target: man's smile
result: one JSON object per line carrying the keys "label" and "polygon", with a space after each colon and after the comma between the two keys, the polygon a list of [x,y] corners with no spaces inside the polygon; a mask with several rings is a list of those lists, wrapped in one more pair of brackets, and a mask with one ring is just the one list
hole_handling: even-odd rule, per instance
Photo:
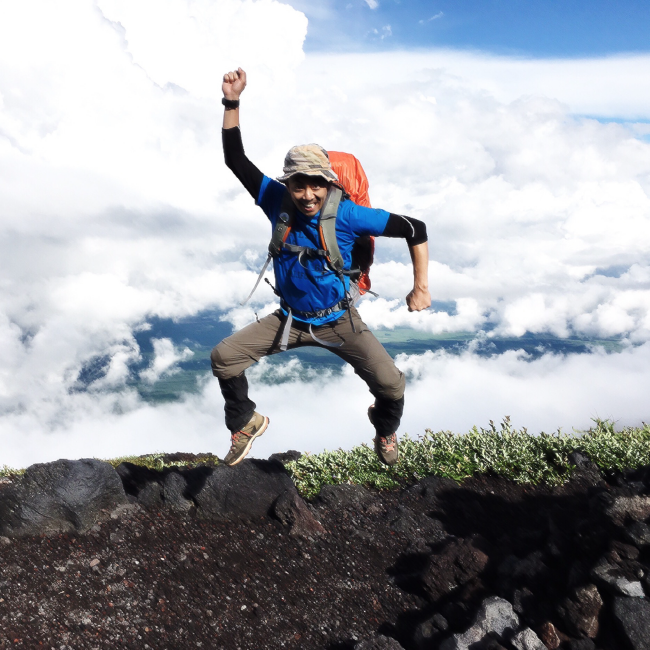
{"label": "man's smile", "polygon": [[320,177],[311,177],[304,175],[300,175],[289,179],[287,185],[293,201],[297,208],[304,214],[310,217],[314,216],[321,210],[328,192],[328,182],[324,179]]}
{"label": "man's smile", "polygon": [[300,202],[300,207],[302,211],[306,214],[313,214],[317,213],[320,208],[320,202],[314,201],[308,202]]}

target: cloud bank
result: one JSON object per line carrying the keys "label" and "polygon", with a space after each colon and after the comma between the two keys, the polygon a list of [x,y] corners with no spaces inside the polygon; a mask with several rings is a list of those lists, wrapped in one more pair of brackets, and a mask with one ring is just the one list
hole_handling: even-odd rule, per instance
{"label": "cloud bank", "polygon": [[[549,354],[530,362],[522,352],[511,352],[485,359],[468,352],[458,356],[443,352],[399,356],[396,363],[408,376],[405,412],[400,432],[416,437],[424,434],[426,429],[465,432],[475,425],[487,427],[490,418],[497,423],[508,414],[517,428],[525,426],[532,433],[588,429],[594,417],[615,419],[618,426],[638,425],[647,418],[646,396],[650,373],[650,343],[616,354],[573,355],[565,357]],[[62,457],[95,457],[104,458],[161,451],[212,452],[224,457],[231,441],[221,419],[223,403],[217,383],[206,378],[201,392],[182,401],[155,406],[142,404],[133,392],[109,393],[75,393],[60,403],[4,414],[0,434],[3,464],[18,467]],[[251,392],[260,410],[271,418],[271,427],[255,444],[251,455],[262,458],[286,449],[315,452],[372,443],[373,431],[365,415],[372,398],[362,381],[349,370],[341,376],[319,373],[306,379],[296,360],[277,366],[258,366],[251,374]],[[322,419],[314,416],[325,408],[337,417]]]}
{"label": "cloud bank", "polygon": [[[134,334],[150,317],[178,318],[209,309],[233,310],[229,318],[241,326],[253,313],[236,307],[252,286],[269,238],[264,218],[222,163],[220,81],[223,71],[243,66],[251,80],[242,100],[243,138],[249,155],[268,175],[279,175],[284,152],[295,143],[317,141],[328,148],[355,152],[368,171],[374,205],[424,219],[430,232],[432,296],[456,306],[447,312],[407,313],[402,301],[413,279],[404,242],[379,241],[372,278],[381,299],[363,302],[362,313],[372,327],[406,326],[433,332],[482,330],[516,337],[528,331],[620,338],[639,345],[621,355],[547,359],[546,363],[579,383],[578,369],[601,379],[613,366],[623,373],[644,356],[650,330],[650,145],[644,137],[650,102],[645,76],[648,56],[578,61],[531,61],[443,51],[338,56],[302,54],[307,22],[303,14],[275,0],[174,1],[168,3],[78,0],[62,5],[26,0],[0,9],[0,427],[4,462],[21,464],[62,455],[109,455],[182,445],[203,449],[223,427],[217,384],[207,380],[199,396],[174,405],[147,407],[126,385],[132,363],[142,358]],[[519,424],[532,428],[580,425],[597,412],[596,402],[557,394],[558,406],[550,409],[556,377],[526,373],[542,367],[515,355],[485,363],[471,356],[424,359],[429,367],[485,374],[521,381]],[[464,408],[475,420],[457,420],[460,429],[516,412],[506,399],[469,382]],[[409,409],[422,414],[434,393],[451,402],[450,384],[425,372],[409,393]],[[603,381],[592,387],[614,418],[643,417],[626,396]],[[161,341],[146,375],[151,381],[172,369],[185,352]],[[358,404],[349,400],[353,377],[333,381],[323,390],[344,415],[358,412]],[[280,426],[298,426],[314,403],[307,399],[280,414]],[[355,444],[368,436],[358,415],[349,415],[360,438],[343,433],[327,445]],[[437,412],[405,422],[407,426],[443,428],[446,415]],[[79,375],[98,364],[105,370],[82,391]],[[268,312],[273,295],[261,288],[252,309]],[[537,399],[558,422],[537,418]],[[626,124],[606,123],[594,117],[634,120]],[[287,383],[258,390],[282,392]]]}

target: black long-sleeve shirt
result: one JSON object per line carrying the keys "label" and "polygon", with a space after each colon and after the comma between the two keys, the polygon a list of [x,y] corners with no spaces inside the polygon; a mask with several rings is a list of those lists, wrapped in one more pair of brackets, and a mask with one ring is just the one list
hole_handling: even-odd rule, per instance
{"label": "black long-sleeve shirt", "polygon": [[[257,201],[264,175],[246,156],[239,126],[228,129],[223,129],[222,134],[225,162],[252,197]],[[421,244],[427,241],[426,224],[420,220],[402,215],[391,213],[381,236],[406,239],[408,245],[413,246]]]}

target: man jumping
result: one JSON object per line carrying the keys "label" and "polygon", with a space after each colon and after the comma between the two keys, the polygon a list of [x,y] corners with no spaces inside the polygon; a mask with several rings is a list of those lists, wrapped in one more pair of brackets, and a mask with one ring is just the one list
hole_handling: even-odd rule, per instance
{"label": "man jumping", "polygon": [[268,217],[272,230],[271,251],[277,292],[281,301],[280,309],[221,341],[211,352],[212,373],[218,378],[225,402],[225,422],[231,433],[231,447],[223,462],[234,466],[247,455],[255,438],[262,436],[270,420],[255,411],[256,405],[249,397],[245,370],[264,356],[304,346],[326,347],[351,365],[368,386],[375,400],[368,410],[369,419],[375,429],[375,450],[382,463],[393,466],[398,460],[397,431],[403,411],[405,380],[390,356],[361,319],[353,304],[352,250],[357,238],[368,235],[405,238],[407,242],[414,270],[414,286],[405,299],[410,312],[429,308],[431,301],[428,285],[428,244],[425,224],[420,220],[357,205],[341,193],[339,180],[331,167],[327,152],[320,146],[312,144],[293,147],[286,156],[282,176],[275,181],[264,175],[245,155],[239,125],[239,99],[246,85],[246,73],[240,68],[224,75],[222,88],[224,96],[223,144],[226,163]]}

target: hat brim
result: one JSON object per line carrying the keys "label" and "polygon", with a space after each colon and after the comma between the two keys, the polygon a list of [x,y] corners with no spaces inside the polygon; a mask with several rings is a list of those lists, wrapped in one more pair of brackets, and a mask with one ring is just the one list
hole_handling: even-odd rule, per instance
{"label": "hat brim", "polygon": [[324,178],[328,182],[333,182],[338,183],[339,179],[335,172],[330,169],[322,168],[320,169],[310,169],[308,170],[300,169],[287,173],[280,177],[277,177],[277,181],[284,183],[290,178],[297,175],[304,175]]}

